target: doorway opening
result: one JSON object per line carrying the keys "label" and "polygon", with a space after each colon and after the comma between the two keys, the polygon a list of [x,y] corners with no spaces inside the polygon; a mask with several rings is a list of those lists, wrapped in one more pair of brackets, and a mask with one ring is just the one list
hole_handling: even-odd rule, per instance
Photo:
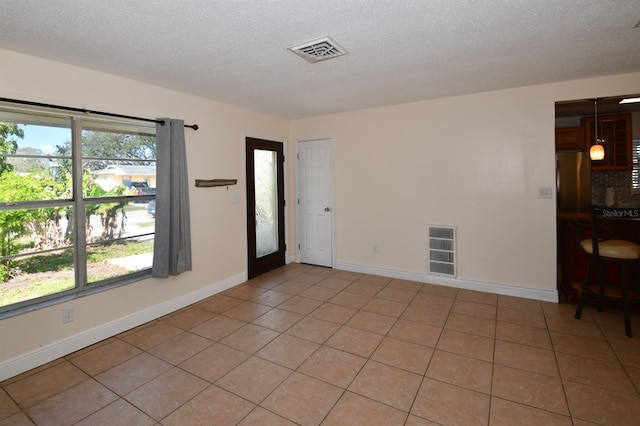
{"label": "doorway opening", "polygon": [[[589,257],[579,246],[579,242],[589,238],[589,211],[592,204],[613,206],[622,208],[640,206],[640,135],[638,131],[640,120],[640,103],[626,103],[621,101],[628,98],[637,98],[639,94],[628,94],[586,99],[564,100],[555,103],[556,192],[557,234],[557,287],[560,300],[574,304],[579,296],[579,290],[585,276]],[[597,138],[604,148],[605,156],[602,160],[590,160],[589,149],[596,143]],[[597,100],[597,119],[595,114]]]}

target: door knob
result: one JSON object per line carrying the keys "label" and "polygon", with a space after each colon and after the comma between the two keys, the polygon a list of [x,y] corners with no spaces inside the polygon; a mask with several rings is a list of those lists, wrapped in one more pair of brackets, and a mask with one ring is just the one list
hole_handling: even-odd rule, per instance
{"label": "door knob", "polygon": [[329,207],[325,207],[324,211],[326,212],[330,212],[331,210],[331,208]]}

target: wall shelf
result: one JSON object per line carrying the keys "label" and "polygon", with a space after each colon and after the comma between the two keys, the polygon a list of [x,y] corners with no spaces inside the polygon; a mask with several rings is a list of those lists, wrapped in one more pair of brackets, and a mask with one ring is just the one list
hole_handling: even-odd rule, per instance
{"label": "wall shelf", "polygon": [[237,184],[237,179],[208,179],[210,180],[202,179],[195,179],[195,187],[217,187],[224,186],[228,187],[228,186]]}

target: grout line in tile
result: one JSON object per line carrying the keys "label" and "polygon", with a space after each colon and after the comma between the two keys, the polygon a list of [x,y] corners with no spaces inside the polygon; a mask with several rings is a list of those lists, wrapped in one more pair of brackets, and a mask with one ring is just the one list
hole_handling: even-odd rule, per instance
{"label": "grout line in tile", "polygon": [[[410,342],[410,341],[391,336],[389,334],[399,322],[401,320],[423,325],[423,323],[404,319],[402,317],[419,295],[423,294],[429,296],[434,296],[427,293],[422,293],[421,291],[425,286],[420,286],[416,291],[410,290],[413,295],[408,302],[401,302],[406,304],[397,316],[383,313],[367,311],[363,310],[365,304],[359,308],[354,308],[355,312],[351,317],[351,318],[361,312],[365,312],[369,314],[381,315],[387,318],[392,318],[391,325],[383,334],[373,333],[383,337],[375,346],[372,352],[365,358],[365,362],[358,368],[353,377],[345,387],[341,389],[339,396],[335,401],[331,407],[325,414],[322,420],[324,421],[327,417],[341,400],[342,397],[348,392],[350,387],[367,364],[372,361],[374,354],[379,350],[385,339],[391,338],[405,342]],[[431,358],[428,360],[423,374],[419,374],[420,380],[416,394],[415,394],[407,411],[401,410],[409,415],[413,409],[418,396],[427,376],[428,371],[433,361],[433,355],[442,340],[444,331],[451,317],[456,300],[492,306],[496,309],[496,314],[499,307],[522,311],[523,313],[530,312],[539,312],[536,310],[522,309],[512,303],[510,304],[501,304],[498,296],[495,303],[483,303],[482,301],[474,300],[467,300],[463,292],[463,297],[460,297],[461,293],[458,291],[453,298],[445,298],[452,301],[449,306],[444,322],[441,326],[435,326],[438,330],[437,338],[435,340],[434,347],[424,345],[420,343],[412,342],[411,343],[430,348],[433,350]],[[576,419],[575,413],[572,413],[571,408],[568,403],[567,390],[565,383],[570,382],[563,375],[559,367],[558,356],[559,352],[555,341],[551,337],[551,332],[549,320],[549,315],[555,315],[559,317],[566,314],[560,314],[549,309],[546,310],[542,303],[540,303],[540,311],[543,315],[546,330],[545,331],[551,345],[550,349],[546,349],[553,351],[555,363],[555,366],[558,370],[562,388],[564,401],[569,410],[569,415]],[[633,385],[637,395],[640,391],[638,388],[639,385],[633,381],[630,372],[623,363],[619,353],[615,351],[613,342],[616,337],[609,336],[605,331],[606,321],[592,320],[584,322],[595,324],[601,339],[605,341],[607,346],[615,355],[615,362],[611,363],[622,367],[626,375]],[[493,326],[493,355],[491,363],[491,382],[489,388],[489,411],[488,418],[485,420],[490,423],[493,398],[498,398],[493,395],[494,389],[494,374],[496,363],[495,357],[497,341],[499,340],[521,345],[527,346],[538,349],[544,349],[533,345],[507,341],[499,338],[498,335],[498,327],[501,322],[496,315]],[[301,374],[330,385],[336,386],[330,383],[299,371],[306,361],[315,355],[321,348],[326,347],[326,342],[347,324],[350,321],[348,320],[343,323],[329,336],[325,339],[324,343],[320,344],[309,356],[287,375],[281,383],[283,383],[295,373]],[[327,303],[332,304],[329,300],[324,300],[318,301],[315,299],[309,299],[321,303],[310,312],[304,314],[296,321],[283,330],[276,330],[265,327],[269,330],[277,332],[277,335],[262,346],[261,349],[281,336],[286,334],[287,331],[306,318],[316,318],[310,316]],[[304,274],[309,274],[314,275],[312,271],[314,268],[308,269],[305,267],[296,268],[295,266],[282,271],[286,274],[286,278],[276,285],[280,285],[289,282],[299,282],[294,279]],[[249,324],[252,324],[256,326],[263,327],[252,322],[271,312],[278,307],[287,301],[285,301],[275,306],[273,306],[258,302],[254,302],[251,297],[250,299],[238,298],[230,295],[226,292],[224,292],[219,294],[232,299],[236,299],[242,303],[249,302],[270,308],[252,321],[241,321],[244,323],[243,327]],[[113,340],[119,340],[128,344],[124,338],[134,333],[142,330],[155,324],[160,323],[170,318],[175,313],[150,322],[135,328],[119,334],[113,337]],[[30,375],[22,376],[15,381],[9,381],[12,379],[9,379],[0,384],[4,390],[6,386],[34,375],[54,366],[58,364],[53,363],[46,368],[47,369],[36,370],[30,373]],[[389,280],[384,286],[376,286],[380,289],[375,295],[368,298],[371,300],[378,298],[377,295],[385,289],[391,289],[399,291],[410,292],[402,288],[390,287],[394,280]],[[205,380],[208,385],[196,395],[192,397],[193,399],[212,386],[217,386],[216,382],[229,373],[243,364],[247,360],[245,360],[230,370],[213,382]],[[88,353],[100,347],[100,344],[96,344],[94,347],[81,350],[87,352],[80,352],[63,357],[59,362],[67,361],[67,362],[75,356],[80,356],[81,354]],[[352,293],[346,290],[350,286],[367,276],[365,275],[354,275],[347,281],[351,281],[349,285],[337,293],[338,294],[345,291],[352,294],[360,294],[358,293]],[[233,288],[237,289],[244,286],[261,289],[263,291],[257,292],[255,297],[268,291],[278,291],[273,289],[273,287],[268,288],[252,287],[249,281]],[[312,288],[317,285],[323,280],[339,273],[339,270],[329,275],[323,275],[327,272],[325,271],[321,274],[317,274],[317,276],[322,278],[312,284],[304,283]],[[254,403],[230,391],[227,391],[249,402],[257,407],[258,406],[278,389],[278,386],[273,389],[257,404]],[[166,343],[168,339],[150,348],[147,348],[141,352],[159,359],[150,352],[159,345]],[[220,342],[225,338],[223,337],[218,341],[205,338],[212,344],[218,344],[235,350],[239,350]],[[486,338],[492,338],[485,335],[475,333],[462,330],[457,330],[458,332]],[[428,378],[448,385],[457,387],[462,389],[469,390],[465,387],[435,379]],[[183,360],[176,365],[170,363],[172,367],[193,375],[193,374],[180,367],[180,363],[187,361]],[[378,299],[395,302],[399,302],[393,297],[393,293],[388,293],[392,298],[380,297]],[[406,369],[402,367],[395,366],[381,362],[385,365],[389,365],[400,370],[416,374],[415,372]],[[586,337],[579,334],[568,333],[565,331],[555,330],[554,333],[565,334],[569,334],[575,336]],[[192,353],[188,359],[196,356],[210,347],[210,345],[193,354]],[[260,349],[251,353],[247,353],[250,359],[251,356],[255,356],[262,359],[257,353]],[[389,407],[391,406],[365,396],[361,395],[365,398]],[[519,403],[518,404],[547,411],[536,406]],[[108,389],[107,387],[95,379],[95,376],[88,376],[93,380]],[[233,318],[218,312],[211,312],[217,315],[222,315],[228,318]],[[475,316],[465,313],[459,312],[457,314],[473,317]],[[185,333],[190,332],[190,330],[186,330],[180,329],[181,331],[179,335]],[[11,400],[15,403],[14,398],[9,393],[5,391]],[[267,411],[279,416],[284,417],[280,414],[267,409]],[[527,325],[515,323],[515,325],[526,327],[531,327]],[[106,338],[106,341],[101,342],[102,346],[110,340]],[[269,279],[275,281],[277,276],[275,275]],[[180,409],[184,404],[188,403],[188,401],[176,408],[176,410]],[[193,305],[198,305],[204,301],[199,301]],[[226,312],[234,308],[232,307],[224,311]],[[239,292],[236,294],[251,294]],[[134,406],[138,411],[142,412],[139,408]],[[509,366],[507,367],[517,369],[516,367]],[[219,295],[215,295],[210,298],[214,298]],[[588,319],[593,313],[589,313]],[[115,365],[117,366],[123,364],[120,363]],[[323,319],[318,319],[322,321],[327,321]],[[169,340],[174,338],[177,336],[173,336]],[[119,399],[123,399],[123,397],[119,396]],[[405,293],[396,293],[400,295]],[[624,342],[620,342],[619,344],[624,344]],[[393,408],[398,409],[397,407],[391,407]],[[305,298],[304,296],[297,296]],[[300,281],[306,281],[304,279]],[[302,338],[305,340],[311,341],[306,339]],[[270,362],[274,361],[266,360]],[[129,391],[131,392],[136,389]],[[22,412],[26,414],[23,410]],[[170,412],[167,416],[171,414]],[[245,417],[249,415],[248,413]]]}

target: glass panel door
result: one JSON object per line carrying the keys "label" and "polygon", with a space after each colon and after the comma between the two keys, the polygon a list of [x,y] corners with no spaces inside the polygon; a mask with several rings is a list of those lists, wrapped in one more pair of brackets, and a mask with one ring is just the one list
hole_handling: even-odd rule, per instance
{"label": "glass panel door", "polygon": [[248,267],[248,273],[249,279],[255,277],[285,264],[284,211],[284,181],[283,162],[283,143],[251,138],[246,138],[247,225]]}
{"label": "glass panel door", "polygon": [[260,258],[278,251],[278,218],[277,203],[278,199],[277,180],[277,153],[269,150],[255,149],[254,154],[255,207],[256,235],[256,258]]}

